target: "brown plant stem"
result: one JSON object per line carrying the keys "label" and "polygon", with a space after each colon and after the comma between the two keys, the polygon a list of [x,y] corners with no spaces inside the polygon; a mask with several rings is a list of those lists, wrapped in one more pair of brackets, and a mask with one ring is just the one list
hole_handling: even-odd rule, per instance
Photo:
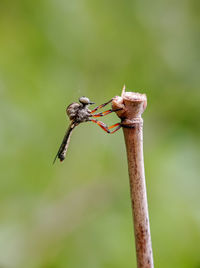
{"label": "brown plant stem", "polygon": [[115,97],[112,102],[113,109],[123,108],[121,110],[115,113],[120,117],[123,129],[127,153],[131,195],[132,207],[134,226],[135,240],[137,260],[137,268],[150,268],[154,267],[153,262],[153,257],[152,250],[150,229],[147,200],[145,178],[144,168],[143,151],[143,120],[141,116],[147,105],[147,99],[145,94],[142,94],[130,92],[125,92],[125,88],[124,86],[121,97]]}

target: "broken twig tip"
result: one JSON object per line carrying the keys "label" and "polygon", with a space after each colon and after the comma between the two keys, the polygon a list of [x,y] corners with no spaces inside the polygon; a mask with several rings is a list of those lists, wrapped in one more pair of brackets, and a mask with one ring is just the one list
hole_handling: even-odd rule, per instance
{"label": "broken twig tip", "polygon": [[126,88],[125,83],[122,89],[122,92],[121,96],[123,96],[125,92]]}

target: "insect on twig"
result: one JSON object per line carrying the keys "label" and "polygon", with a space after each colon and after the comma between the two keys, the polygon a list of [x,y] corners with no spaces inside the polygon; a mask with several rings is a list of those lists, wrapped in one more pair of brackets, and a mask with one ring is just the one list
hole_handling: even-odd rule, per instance
{"label": "insect on twig", "polygon": [[[102,122],[95,119],[95,118],[104,116],[116,111],[120,110],[122,109],[115,109],[117,110],[110,109],[106,111],[97,113],[94,113],[98,110],[102,108],[108,104],[112,101],[112,99],[109,101],[105,103],[98,106],[91,111],[88,108],[88,106],[94,104],[94,102],[92,102],[86,97],[81,97],[79,100],[80,103],[76,102],[71,103],[68,107],[67,106],[66,112],[71,122],[67,130],[60,147],[54,159],[53,163],[56,161],[57,157],[62,161],[65,159],[70,139],[71,134],[75,127],[84,122],[92,122],[97,124],[105,131],[110,134],[114,133],[115,132],[121,128],[121,124],[117,123],[109,127],[108,127]],[[110,131],[110,129],[112,129],[115,128],[114,130]]]}

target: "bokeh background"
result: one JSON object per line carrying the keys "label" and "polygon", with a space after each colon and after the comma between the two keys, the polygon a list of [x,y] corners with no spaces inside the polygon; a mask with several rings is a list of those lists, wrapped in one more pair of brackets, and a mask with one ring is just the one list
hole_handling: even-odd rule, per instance
{"label": "bokeh background", "polygon": [[[100,104],[121,93],[121,88],[125,82],[128,91],[146,93],[148,98],[148,107],[144,114],[144,148],[146,177],[155,267],[170,268],[200,268],[200,124],[199,93],[200,71],[200,2],[196,0],[151,1],[139,0],[116,1],[96,0],[0,0],[0,7],[0,204],[0,268],[76,268],[80,267],[95,268],[109,268],[136,267],[135,251],[125,145],[122,130],[113,135],[107,135],[97,125],[88,123],[80,126],[73,133],[67,157],[63,163],[57,162],[53,167],[52,162],[69,122],[65,113],[66,106],[83,95]],[[119,121],[113,113],[103,120],[109,125]]]}

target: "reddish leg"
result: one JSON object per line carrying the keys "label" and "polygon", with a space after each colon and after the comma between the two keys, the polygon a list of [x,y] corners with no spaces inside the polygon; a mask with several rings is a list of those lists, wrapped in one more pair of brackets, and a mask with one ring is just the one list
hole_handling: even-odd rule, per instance
{"label": "reddish leg", "polygon": [[99,109],[103,108],[105,106],[111,102],[112,100],[113,99],[109,100],[109,101],[94,108],[91,112],[92,113],[93,113]]}
{"label": "reddish leg", "polygon": [[121,124],[119,123],[117,123],[107,128],[109,129],[113,128],[117,126],[117,128],[109,133],[112,134],[119,130],[121,128]]}
{"label": "reddish leg", "polygon": [[[114,133],[115,132],[121,128],[121,124],[119,123],[117,123],[109,127],[105,126],[107,125],[102,122],[94,119],[91,119],[90,121],[97,124],[105,131],[110,134]],[[115,128],[113,127],[117,127],[115,130],[111,131],[109,129]]]}
{"label": "reddish leg", "polygon": [[95,114],[90,115],[93,117],[100,117],[105,116],[113,112],[115,112],[123,109],[121,108],[115,110],[111,109],[110,109],[106,111]]}

